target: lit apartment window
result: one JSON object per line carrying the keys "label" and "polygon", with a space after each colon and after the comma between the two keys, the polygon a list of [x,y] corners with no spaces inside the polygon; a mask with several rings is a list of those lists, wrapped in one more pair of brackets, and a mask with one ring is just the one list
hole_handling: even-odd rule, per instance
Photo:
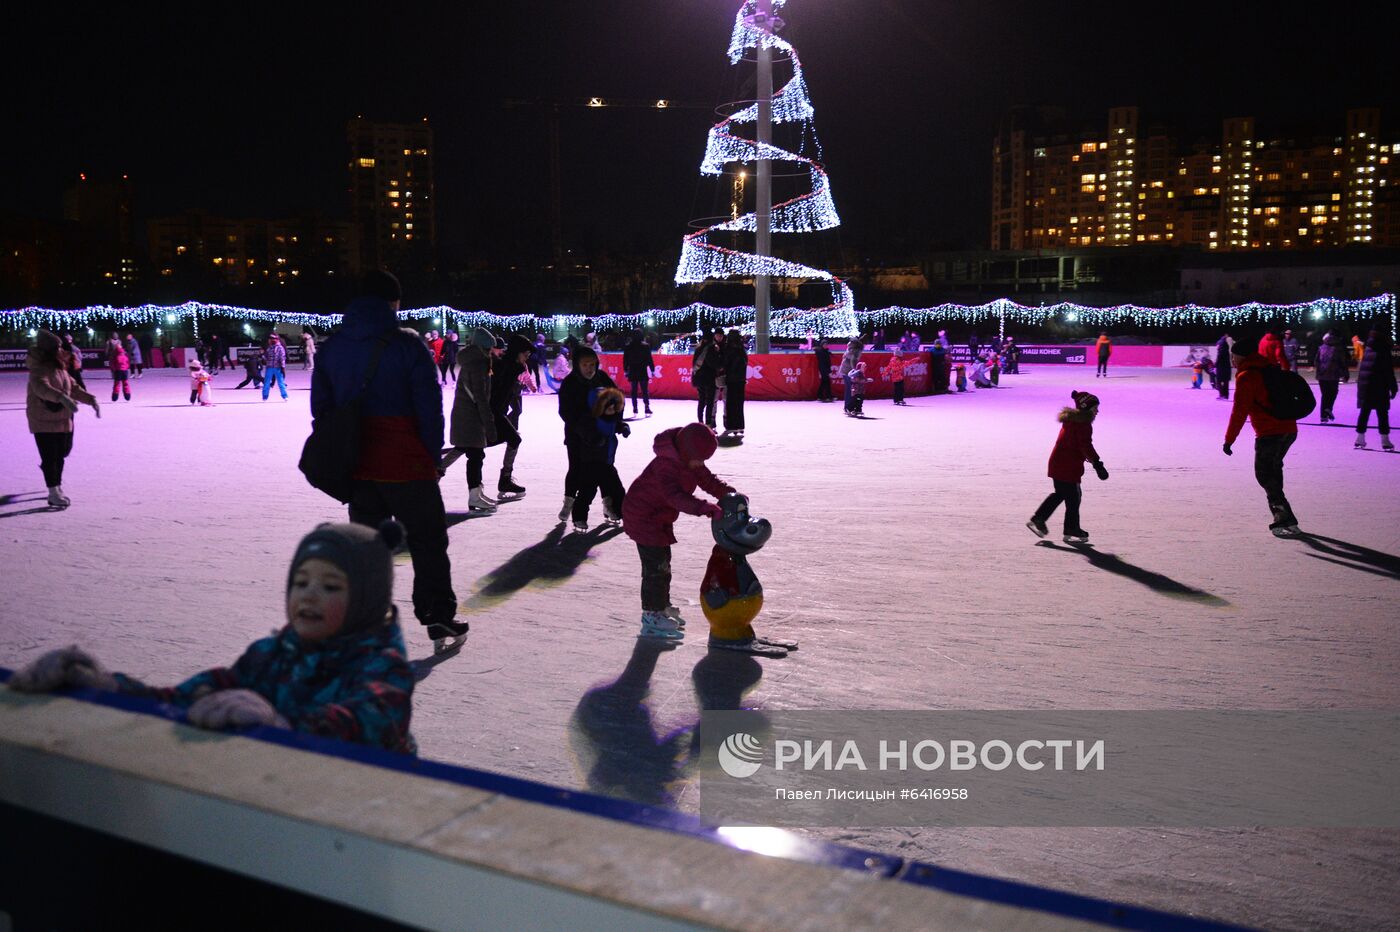
{"label": "lit apartment window", "polygon": [[1097,147],[1095,143],[1090,142],[1081,144],[1081,153],[1090,153],[1096,151]]}
{"label": "lit apartment window", "polygon": [[388,197],[393,198],[399,198],[400,194],[399,190],[389,190],[387,193]]}
{"label": "lit apartment window", "polygon": [[176,255],[184,255],[187,251],[187,247],[182,245],[176,247]]}
{"label": "lit apartment window", "polygon": [[212,263],[217,266],[223,264],[223,257],[216,257],[212,259]]}
{"label": "lit apartment window", "polygon": [[403,155],[410,155],[412,154],[410,149],[403,149]]}
{"label": "lit apartment window", "polygon": [[1095,175],[1092,173],[1086,173],[1081,175],[1081,182],[1091,182],[1095,180]]}
{"label": "lit apartment window", "polygon": [[375,158],[362,158],[364,157],[358,159],[359,168],[371,168],[375,167]]}

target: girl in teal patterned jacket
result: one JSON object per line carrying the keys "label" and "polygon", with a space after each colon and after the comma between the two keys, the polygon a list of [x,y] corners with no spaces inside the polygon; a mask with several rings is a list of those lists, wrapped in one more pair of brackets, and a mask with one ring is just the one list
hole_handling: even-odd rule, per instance
{"label": "girl in teal patterned jacket", "polygon": [[413,678],[392,598],[392,550],[404,536],[401,526],[389,520],[377,531],[354,524],[323,524],[300,542],[286,584],[287,625],[275,635],[255,641],[231,667],[218,667],[199,673],[175,687],[152,688],[129,676],[111,673],[76,646],[49,652],[12,677],[11,689],[39,693],[65,686],[81,686],[156,699],[184,709],[190,724],[211,729],[268,725],[414,754],[417,748],[409,730]]}

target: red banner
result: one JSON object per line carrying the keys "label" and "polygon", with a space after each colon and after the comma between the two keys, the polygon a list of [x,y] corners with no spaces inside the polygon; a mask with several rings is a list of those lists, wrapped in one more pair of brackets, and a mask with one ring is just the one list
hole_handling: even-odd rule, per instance
{"label": "red banner", "polygon": [[[819,379],[816,357],[810,353],[749,355],[746,388],[746,400],[812,400],[816,398]],[[648,383],[651,397],[671,399],[695,399],[696,391],[691,384],[691,356],[654,355],[656,368]],[[866,398],[885,398],[893,396],[893,387],[887,368],[893,354],[886,352],[864,352],[860,358],[866,365]],[[927,352],[905,354],[905,396],[930,394],[930,360]],[[622,355],[618,353],[600,354],[600,366],[627,393],[631,386],[622,371]],[[832,390],[839,399],[843,391],[843,382],[836,374],[842,353],[832,352]]]}

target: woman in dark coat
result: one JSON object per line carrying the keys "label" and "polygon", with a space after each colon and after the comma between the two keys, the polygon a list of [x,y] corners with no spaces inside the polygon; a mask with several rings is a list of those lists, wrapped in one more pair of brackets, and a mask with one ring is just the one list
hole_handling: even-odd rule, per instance
{"label": "woman in dark coat", "polygon": [[1320,420],[1325,423],[1335,420],[1333,409],[1338,393],[1340,380],[1349,367],[1350,348],[1336,346],[1336,337],[1329,331],[1323,336],[1321,345],[1317,350],[1315,364],[1315,375],[1320,388],[1321,397],[1320,406]]}
{"label": "woman in dark coat", "polygon": [[711,331],[705,330],[696,347],[692,360],[691,381],[698,393],[697,416],[696,420],[713,428],[715,421],[715,402],[716,394],[715,375],[718,370],[718,353]]}
{"label": "woman in dark coat", "polygon": [[1389,451],[1396,449],[1389,438],[1390,427],[1388,414],[1391,400],[1397,395],[1397,382],[1393,366],[1392,345],[1389,336],[1382,331],[1372,330],[1367,340],[1363,357],[1358,368],[1357,389],[1357,399],[1359,411],[1355,447],[1363,450],[1366,445],[1365,435],[1371,411],[1375,410],[1383,449]]}
{"label": "woman in dark coat", "polygon": [[737,329],[730,329],[724,341],[722,356],[725,381],[724,433],[742,438],[745,428],[743,409],[747,376],[747,352],[744,339]]}
{"label": "woman in dark coat", "polygon": [[1216,345],[1215,368],[1215,380],[1220,399],[1229,400],[1229,388],[1232,371],[1230,338],[1228,333],[1222,336]]}

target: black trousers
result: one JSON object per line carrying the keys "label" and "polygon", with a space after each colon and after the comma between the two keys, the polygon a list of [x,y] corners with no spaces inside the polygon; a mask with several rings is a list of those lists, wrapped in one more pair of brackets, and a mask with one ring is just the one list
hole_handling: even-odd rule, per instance
{"label": "black trousers", "polygon": [[1231,370],[1227,369],[1218,369],[1215,378],[1215,384],[1221,398],[1229,399],[1229,388],[1231,376]]}
{"label": "black trousers", "polygon": [[1276,525],[1296,524],[1296,520],[1284,492],[1283,462],[1287,452],[1296,439],[1296,433],[1281,435],[1256,437],[1254,466],[1256,479],[1265,492]]}
{"label": "black trousers", "polygon": [[349,517],[351,522],[374,528],[390,517],[397,519],[404,527],[414,572],[412,601],[416,618],[424,625],[452,621],[457,611],[457,598],[452,588],[445,507],[437,481],[383,482],[356,480],[349,505]]}
{"label": "black trousers", "polygon": [[831,401],[833,396],[829,368],[820,373],[820,379],[816,398],[820,401]]}
{"label": "black trousers", "polygon": [[740,382],[726,388],[724,411],[724,425],[726,430],[735,431],[745,430],[744,413],[745,384]]}
{"label": "black trousers", "polygon": [[1390,430],[1388,409],[1374,408],[1368,405],[1360,408],[1356,428],[1359,433],[1364,433],[1370,420],[1370,414],[1374,409],[1377,419],[1377,426],[1380,433],[1384,435],[1389,434]]}
{"label": "black trousers", "polygon": [[1097,364],[1096,375],[1107,375],[1108,357],[1099,357]]}
{"label": "black trousers", "polygon": [[631,380],[631,402],[634,415],[637,410],[638,393],[639,389],[642,397],[645,408],[649,412],[649,380],[645,378],[635,380]]}
{"label": "black trousers", "polygon": [[707,385],[696,385],[698,394],[697,415],[696,420],[712,427],[715,425],[716,388],[713,384]]}
{"label": "black trousers", "polygon": [[1320,414],[1331,417],[1333,413],[1333,409],[1339,390],[1339,382],[1336,378],[1318,381],[1321,396],[1320,403]]}
{"label": "black trousers", "polygon": [[897,403],[903,403],[905,395],[905,384],[904,380],[900,380],[893,383],[893,401]]}
{"label": "black trousers", "polygon": [[1082,495],[1082,485],[1078,482],[1065,482],[1053,480],[1054,491],[1042,503],[1034,514],[1035,520],[1045,523],[1061,503],[1065,504],[1064,532],[1068,534],[1081,531],[1080,518],[1080,507]]}
{"label": "black trousers", "polygon": [[572,469],[578,484],[578,490],[572,509],[573,520],[580,522],[586,520],[594,497],[600,491],[604,499],[611,500],[619,513],[625,496],[625,489],[614,465],[604,462],[590,462],[577,463]]}
{"label": "black trousers", "polygon": [[644,611],[662,611],[670,605],[671,559],[671,546],[651,546],[638,543],[637,546],[641,563],[641,600]]}
{"label": "black trousers", "polygon": [[248,374],[246,378],[237,385],[236,384],[235,389],[240,389],[250,383],[253,383],[255,388],[260,388],[264,379],[258,374]]}
{"label": "black trousers", "polygon": [[47,488],[61,485],[64,463],[73,446],[73,432],[68,432],[42,432],[33,434],[41,459],[40,466]]}

